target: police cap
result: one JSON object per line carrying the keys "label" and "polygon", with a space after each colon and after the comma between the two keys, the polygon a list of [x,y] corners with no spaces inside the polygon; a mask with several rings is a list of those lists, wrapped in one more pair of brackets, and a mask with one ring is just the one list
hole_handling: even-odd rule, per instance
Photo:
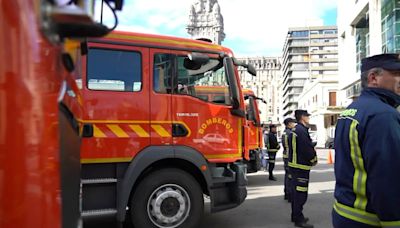
{"label": "police cap", "polygon": [[400,71],[400,58],[399,54],[389,53],[391,54],[383,54],[371,56],[372,57],[363,58],[361,62],[361,72],[365,72],[373,68],[382,68],[389,71]]}
{"label": "police cap", "polygon": [[286,118],[284,121],[284,124],[287,125],[290,123],[296,123],[296,120],[292,118],[288,117],[290,118]]}
{"label": "police cap", "polygon": [[296,120],[300,120],[301,118],[301,116],[308,116],[312,115],[308,113],[307,110],[302,110],[298,109],[300,110],[295,110],[295,116]]}

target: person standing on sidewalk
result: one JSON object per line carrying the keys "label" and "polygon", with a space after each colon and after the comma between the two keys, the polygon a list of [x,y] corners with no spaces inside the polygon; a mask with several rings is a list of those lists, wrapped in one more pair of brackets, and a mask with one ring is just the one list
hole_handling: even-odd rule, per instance
{"label": "person standing on sidewalk", "polygon": [[288,139],[289,147],[289,155],[288,161],[289,171],[292,176],[291,190],[292,202],[291,204],[292,208],[291,218],[296,227],[313,228],[313,225],[307,223],[309,219],[303,215],[303,207],[307,200],[308,196],[309,175],[310,173],[311,167],[317,165],[317,155],[308,131],[309,119],[310,114],[305,110],[295,110],[295,117],[297,121],[297,125],[289,135]]}
{"label": "person standing on sidewalk", "polygon": [[353,227],[357,228],[378,227],[400,227],[400,113],[396,110],[400,105],[400,54],[381,54],[362,59],[361,74],[361,85],[363,89],[359,98],[351,104],[346,110],[341,113],[336,127],[335,138],[335,169],[336,183],[334,195],[335,199],[332,213],[333,227],[338,228]]}
{"label": "person standing on sidewalk", "polygon": [[274,178],[273,172],[275,165],[275,161],[276,155],[278,151],[280,148],[280,146],[278,142],[276,134],[277,134],[277,129],[276,125],[272,125],[274,124],[270,125],[270,130],[268,134],[267,141],[267,148],[269,160],[268,158],[268,164],[269,180],[275,181],[277,180],[275,176]]}
{"label": "person standing on sidewalk", "polygon": [[289,201],[287,202],[291,202],[291,189],[290,185],[291,179],[292,178],[290,173],[289,172],[288,161],[288,157],[289,147],[288,138],[295,126],[296,121],[294,119],[290,118],[286,118],[284,121],[285,129],[282,135],[282,139],[281,141],[283,148],[283,157],[285,174],[284,179],[284,199]]}

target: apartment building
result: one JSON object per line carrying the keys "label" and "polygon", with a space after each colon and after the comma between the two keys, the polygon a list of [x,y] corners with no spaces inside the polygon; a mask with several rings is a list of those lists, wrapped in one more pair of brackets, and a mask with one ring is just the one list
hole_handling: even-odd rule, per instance
{"label": "apartment building", "polygon": [[326,141],[329,137],[333,137],[338,114],[342,108],[337,102],[338,80],[338,35],[336,26],[310,26],[302,27],[290,28],[287,35],[283,49],[282,72],[283,76],[282,83],[282,87],[283,103],[282,108],[284,117],[293,116],[295,110],[300,108],[308,110],[312,115],[310,119],[312,126],[311,130],[318,146],[323,147]]}

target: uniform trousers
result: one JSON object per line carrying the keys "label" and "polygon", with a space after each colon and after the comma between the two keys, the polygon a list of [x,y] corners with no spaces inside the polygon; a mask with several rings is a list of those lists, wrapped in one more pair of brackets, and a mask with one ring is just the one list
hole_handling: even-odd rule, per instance
{"label": "uniform trousers", "polygon": [[269,156],[268,163],[268,167],[269,165],[268,170],[270,175],[273,175],[273,171],[275,166],[275,162],[276,152],[268,152],[268,158]]}
{"label": "uniform trousers", "polygon": [[283,158],[284,162],[284,168],[285,172],[284,181],[284,192],[285,198],[287,198],[290,203],[291,200],[291,186],[290,188],[291,180],[291,175],[289,171],[288,160],[287,158]]}
{"label": "uniform trousers", "polygon": [[289,167],[289,171],[292,177],[291,190],[292,188],[291,195],[291,204],[292,210],[291,217],[293,222],[302,222],[304,219],[303,211],[303,207],[306,202],[308,197],[308,193],[309,177],[310,172],[309,170],[305,170],[294,168]]}

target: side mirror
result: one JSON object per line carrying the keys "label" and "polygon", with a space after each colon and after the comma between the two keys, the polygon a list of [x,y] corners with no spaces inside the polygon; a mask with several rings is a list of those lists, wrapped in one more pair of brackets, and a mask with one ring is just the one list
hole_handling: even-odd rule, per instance
{"label": "side mirror", "polygon": [[201,66],[209,62],[209,56],[205,54],[193,52],[194,53],[188,54],[187,58],[184,59],[184,63],[183,63],[185,68],[191,70],[197,70],[201,68]]}
{"label": "side mirror", "polygon": [[243,62],[238,60],[235,58],[233,58],[233,63],[237,66],[241,66],[247,68],[247,72],[254,76],[256,76],[257,72],[255,68],[252,64],[247,64]]}
{"label": "side mirror", "polygon": [[255,99],[253,97],[249,97],[249,107],[248,112],[249,116],[249,120],[251,120],[256,124],[257,124],[257,120],[256,115],[254,101],[255,103]]}
{"label": "side mirror", "polygon": [[[97,37],[104,36],[115,28],[118,21],[116,17],[115,10],[122,10],[123,0],[107,0],[103,1],[110,7],[115,17],[115,25],[111,29],[102,24],[95,21],[94,18],[94,1],[88,0],[75,0],[65,4],[57,3],[57,1],[43,1],[42,8],[41,22],[43,31],[50,41],[54,43],[62,42],[64,38],[76,38]],[[114,8],[109,4],[114,2]]]}
{"label": "side mirror", "polygon": [[256,76],[257,72],[255,68],[252,64],[247,64],[247,69],[248,73],[249,73],[254,76]]}
{"label": "side mirror", "polygon": [[192,61],[202,64],[202,65],[208,63],[209,60],[209,56],[207,55],[206,54],[193,52],[194,53],[188,54],[188,58]]}

